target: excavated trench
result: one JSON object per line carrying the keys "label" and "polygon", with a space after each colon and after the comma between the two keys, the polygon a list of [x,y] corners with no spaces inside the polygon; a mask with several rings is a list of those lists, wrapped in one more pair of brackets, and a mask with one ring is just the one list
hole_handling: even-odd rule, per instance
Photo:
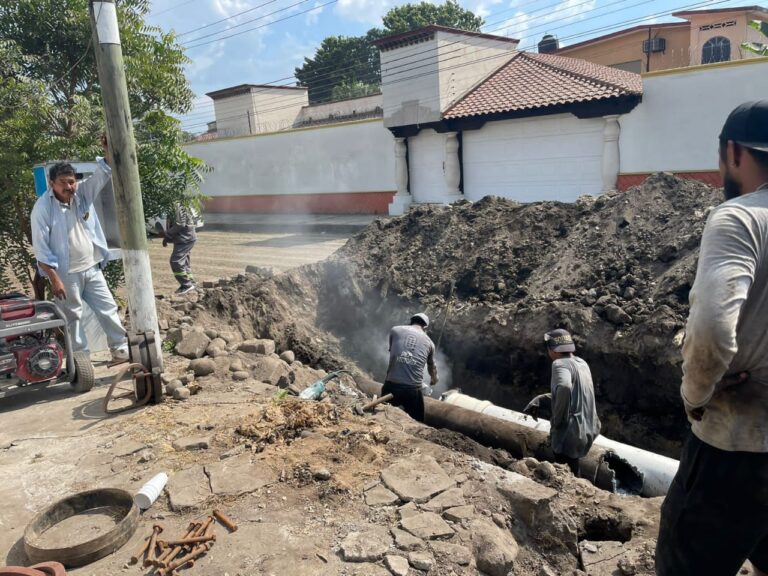
{"label": "excavated trench", "polygon": [[411,314],[425,310],[432,319],[430,335],[439,346],[438,363],[443,389],[456,386],[469,395],[518,411],[534,396],[549,390],[550,365],[543,346],[543,333],[561,326],[574,334],[578,352],[591,366],[604,436],[676,459],[687,424],[679,397],[682,334],[688,311],[688,293],[694,279],[701,235],[709,210],[721,201],[720,191],[697,182],[659,173],[627,192],[583,198],[572,204],[546,202],[523,205],[494,197],[447,206],[422,206],[402,217],[373,223],[327,260],[273,278],[248,275],[208,296],[210,308],[237,319],[243,331],[274,339],[305,361],[329,369],[356,366],[381,381],[388,362],[387,337],[390,326],[405,323]]}

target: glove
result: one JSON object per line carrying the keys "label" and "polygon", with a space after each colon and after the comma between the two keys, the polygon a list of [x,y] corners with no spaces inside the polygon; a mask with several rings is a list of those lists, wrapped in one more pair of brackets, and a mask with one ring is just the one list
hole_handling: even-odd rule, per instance
{"label": "glove", "polygon": [[162,246],[165,247],[167,247],[168,243],[168,241],[165,237],[162,242]]}

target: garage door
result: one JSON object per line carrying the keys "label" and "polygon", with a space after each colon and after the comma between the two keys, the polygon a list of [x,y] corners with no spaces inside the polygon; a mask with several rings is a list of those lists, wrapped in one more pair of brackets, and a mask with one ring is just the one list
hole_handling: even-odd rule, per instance
{"label": "garage door", "polygon": [[546,200],[573,201],[583,194],[599,194],[602,188],[602,159],[604,122],[602,118],[582,120],[568,114],[529,119],[489,122],[482,129],[463,132],[464,193],[468,200],[477,200],[488,195],[500,196],[523,202]]}

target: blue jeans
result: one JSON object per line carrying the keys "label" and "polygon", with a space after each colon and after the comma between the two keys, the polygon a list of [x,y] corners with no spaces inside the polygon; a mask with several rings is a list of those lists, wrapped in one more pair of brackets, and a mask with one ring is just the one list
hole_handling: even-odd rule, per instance
{"label": "blue jeans", "polygon": [[62,275],[62,279],[67,295],[66,301],[58,302],[68,320],[68,327],[75,351],[88,351],[88,344],[81,321],[83,310],[83,302],[87,303],[94,313],[106,335],[110,350],[127,349],[127,337],[118,315],[118,308],[109,289],[104,276],[98,265],[87,270],[79,273]]}

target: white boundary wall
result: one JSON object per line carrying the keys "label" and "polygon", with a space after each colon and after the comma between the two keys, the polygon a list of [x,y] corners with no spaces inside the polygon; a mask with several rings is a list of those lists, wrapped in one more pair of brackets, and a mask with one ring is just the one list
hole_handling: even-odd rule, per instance
{"label": "white boundary wall", "polygon": [[187,144],[186,150],[190,155],[200,158],[214,170],[205,176],[202,188],[203,193],[214,198],[220,196],[285,195],[395,191],[394,146],[393,135],[378,121],[352,123]]}
{"label": "white boundary wall", "polygon": [[717,139],[724,122],[731,110],[743,102],[768,98],[768,58],[705,66],[653,73],[643,76],[643,101],[630,114],[620,117],[620,173],[643,173],[661,171],[709,171],[718,169]]}

